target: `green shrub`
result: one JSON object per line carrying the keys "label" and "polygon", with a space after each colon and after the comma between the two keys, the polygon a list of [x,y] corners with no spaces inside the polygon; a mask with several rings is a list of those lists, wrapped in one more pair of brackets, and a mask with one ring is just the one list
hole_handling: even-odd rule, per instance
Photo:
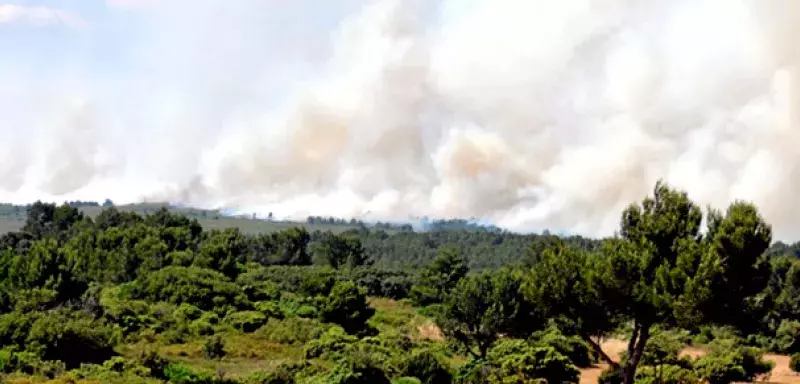
{"label": "green shrub", "polygon": [[252,374],[245,378],[244,382],[248,384],[294,384],[300,382],[306,378],[320,373],[322,369],[305,361],[303,362],[296,362],[282,363],[272,372],[260,372]]}
{"label": "green shrub", "polygon": [[136,357],[135,362],[149,371],[149,376],[159,379],[166,379],[165,373],[165,369],[169,363],[165,359],[158,355],[157,351],[150,349],[145,349],[140,352],[140,354]]}
{"label": "green shrub", "polygon": [[269,266],[250,270],[241,275],[237,279],[237,283],[243,286],[258,286],[266,281],[276,284],[279,288],[280,292],[284,293],[289,292],[311,297],[328,295],[335,283],[335,270],[328,268],[313,268],[289,266]]}
{"label": "green shrub", "polygon": [[391,381],[392,384],[422,384],[422,381],[414,377],[402,377]]}
{"label": "green shrub", "polygon": [[170,266],[154,272],[143,275],[133,283],[122,286],[131,298],[157,302],[161,301],[176,304],[188,303],[206,311],[212,310],[219,314],[225,313],[230,308],[245,308],[249,306],[249,302],[238,286],[221,273],[213,270],[194,267],[184,267]]}
{"label": "green shrub", "polygon": [[305,297],[293,294],[286,294],[278,304],[279,308],[279,317],[291,318],[294,317],[313,318],[318,317],[318,310],[315,305],[316,303],[314,299],[310,297]]}
{"label": "green shrub", "polygon": [[338,361],[331,372],[322,376],[325,384],[391,384],[385,373],[371,361],[362,359],[356,359],[346,358]]}
{"label": "green shrub", "polygon": [[205,372],[196,372],[181,364],[169,364],[164,370],[164,375],[167,381],[171,384],[238,384],[238,382],[234,380],[219,378],[213,374]]}
{"label": "green shrub", "polygon": [[735,329],[731,327],[727,327],[707,325],[704,325],[699,327],[697,332],[691,336],[692,344],[702,345],[711,343],[716,340],[737,339],[739,336]]}
{"label": "green shrub", "polygon": [[261,301],[254,303],[255,310],[261,313],[268,318],[283,318],[284,315],[281,309],[280,303],[275,301]]}
{"label": "green shrub", "polygon": [[210,322],[205,319],[198,319],[191,322],[189,326],[189,330],[193,335],[198,336],[204,336],[213,335],[215,331],[214,332],[214,327]]}
{"label": "green shrub", "polygon": [[492,367],[495,375],[502,378],[501,383],[518,378],[522,380],[534,381],[540,379],[544,379],[551,383],[578,382],[579,369],[572,364],[568,358],[557,351],[552,347],[536,347],[525,341],[519,340],[507,339],[499,342],[487,353],[487,360]]}
{"label": "green shrub", "polygon": [[789,368],[793,371],[796,372],[800,372],[800,353],[796,353],[791,356]]}
{"label": "green shrub", "polygon": [[553,348],[560,353],[568,357],[575,366],[584,368],[592,365],[592,353],[587,343],[577,336],[567,336],[562,333],[555,327],[550,327],[544,331],[534,333],[531,338],[537,346],[548,346]]}
{"label": "green shrub", "polygon": [[608,367],[601,374],[598,378],[598,384],[622,384],[622,372],[620,368]]}
{"label": "green shrub", "polygon": [[653,365],[651,366],[670,364],[675,365],[679,365],[679,354],[684,345],[681,335],[673,332],[657,332],[651,338],[646,345],[644,352],[640,361],[640,365]]}
{"label": "green shrub", "polygon": [[362,333],[368,329],[367,322],[375,313],[375,309],[370,307],[367,303],[365,291],[351,282],[343,282],[335,285],[326,299],[322,300],[320,307],[320,317],[323,321],[338,324],[347,332],[351,334]]}
{"label": "green shrub", "polygon": [[757,348],[740,346],[735,340],[717,340],[712,346],[710,353],[697,359],[694,363],[695,371],[700,378],[706,380],[711,384],[727,384],[732,382],[751,381],[759,375],[769,373],[773,366],[772,362],[763,360],[763,354]]}
{"label": "green shrub", "polygon": [[363,267],[347,270],[340,279],[350,280],[366,289],[369,296],[376,297],[383,297],[398,300],[408,297],[409,292],[417,278],[415,274],[403,271],[380,269],[372,267]]}
{"label": "green shrub", "polygon": [[193,305],[186,303],[182,303],[174,310],[173,315],[176,319],[187,320],[189,321],[198,319],[205,313],[197,307]]}
{"label": "green shrub", "polygon": [[172,328],[161,334],[160,337],[161,342],[167,345],[171,345],[182,344],[188,341],[190,335],[188,329],[189,328]]}
{"label": "green shrub", "polygon": [[792,320],[783,320],[780,324],[777,330],[772,348],[777,352],[790,354],[800,352],[800,321]]}
{"label": "green shrub", "polygon": [[120,336],[117,330],[109,326],[105,322],[96,320],[87,314],[65,309],[40,314],[31,326],[24,345],[19,345],[20,349],[26,349],[32,351],[37,351],[44,360],[61,361],[69,368],[76,368],[83,363],[101,363],[115,355],[113,348],[119,340]]}
{"label": "green shrub", "polygon": [[260,312],[254,311],[243,311],[241,312],[235,312],[228,315],[225,319],[225,323],[231,326],[235,329],[246,333],[250,333],[254,332],[261,327],[267,322],[267,317]]}
{"label": "green shrub", "polygon": [[321,357],[329,357],[337,356],[346,350],[349,345],[359,340],[357,338],[348,334],[340,327],[333,327],[329,329],[317,339],[313,340],[306,344],[304,351],[305,357],[309,359]]}
{"label": "green shrub", "polygon": [[282,293],[281,287],[276,283],[272,281],[256,281],[252,280],[251,276],[244,276],[236,281],[248,281],[248,284],[243,287],[243,289],[249,300],[256,302],[257,301],[276,301],[280,300]]}
{"label": "green shrub", "polygon": [[699,381],[696,375],[693,371],[682,366],[669,364],[654,366],[640,366],[637,370],[635,378],[635,383],[648,384],[697,384]]}
{"label": "green shrub", "polygon": [[401,376],[418,378],[422,384],[448,384],[452,382],[452,376],[446,365],[435,355],[429,351],[419,351],[412,354],[406,358],[400,363],[399,372]]}
{"label": "green shrub", "polygon": [[272,318],[256,332],[258,336],[277,343],[299,345],[305,344],[320,337],[330,326],[323,324],[317,320],[313,319],[299,318],[277,319]]}
{"label": "green shrub", "polygon": [[453,379],[453,384],[464,384],[487,383],[492,375],[493,367],[484,360],[474,359],[476,360],[471,360],[466,364],[460,367]]}
{"label": "green shrub", "polygon": [[226,353],[224,347],[224,343],[221,337],[217,336],[213,336],[205,341],[203,348],[203,354],[206,359],[220,359],[225,356]]}

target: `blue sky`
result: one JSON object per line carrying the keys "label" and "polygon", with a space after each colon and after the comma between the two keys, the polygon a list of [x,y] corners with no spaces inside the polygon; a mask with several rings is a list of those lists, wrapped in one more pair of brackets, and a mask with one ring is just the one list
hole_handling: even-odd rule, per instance
{"label": "blue sky", "polygon": [[[153,55],[168,54],[172,49],[181,47],[187,60],[200,54],[198,50],[209,52],[218,51],[220,56],[241,54],[243,50],[249,50],[253,56],[246,59],[259,60],[258,53],[269,52],[302,53],[304,49],[313,53],[324,48],[325,31],[333,30],[343,16],[353,10],[354,1],[285,2],[281,1],[245,0],[233,2],[180,0],[165,2],[146,0],[30,0],[19,1],[0,0],[0,67],[7,73],[23,70],[41,77],[60,76],[64,74],[102,76],[107,73],[130,74],[131,70],[169,70],[167,63],[176,66],[179,72],[186,62],[161,63],[161,68],[148,67],[150,58],[141,58],[142,50],[153,49]],[[251,45],[258,38],[265,47],[257,50]],[[203,61],[192,64],[202,66]]]}

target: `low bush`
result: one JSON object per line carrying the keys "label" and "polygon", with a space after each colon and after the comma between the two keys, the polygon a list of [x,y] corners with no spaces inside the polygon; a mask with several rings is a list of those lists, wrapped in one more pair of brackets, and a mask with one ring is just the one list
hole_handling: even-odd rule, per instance
{"label": "low bush", "polygon": [[575,366],[583,368],[592,365],[592,353],[588,344],[579,337],[575,336],[567,336],[562,333],[555,327],[548,327],[546,330],[534,333],[531,338],[534,344],[544,347],[548,346],[553,348],[560,353],[568,357]]}
{"label": "low bush", "polygon": [[225,318],[224,322],[240,332],[250,333],[254,332],[267,323],[267,317],[260,312],[254,311],[243,311],[241,312],[234,312],[230,314]]}
{"label": "low bush", "polygon": [[637,370],[635,379],[636,383],[647,384],[697,384],[699,381],[697,376],[693,370],[678,365],[666,364],[654,366],[642,366]]}
{"label": "low bush", "polygon": [[297,318],[289,318],[287,319],[270,319],[266,324],[256,331],[257,335],[269,341],[283,344],[302,345],[319,338],[330,326],[322,323],[315,319]]}
{"label": "low bush", "polygon": [[318,338],[307,343],[304,349],[304,354],[307,359],[318,358],[320,357],[331,358],[338,356],[346,350],[349,345],[359,340],[355,337],[348,334],[340,327],[332,327]]}
{"label": "low bush", "polygon": [[793,371],[796,372],[800,372],[800,353],[796,353],[791,356],[789,368]]}
{"label": "low bush", "polygon": [[450,384],[452,381],[452,375],[446,365],[435,355],[429,351],[418,351],[410,355],[401,361],[399,368],[399,376],[418,378],[422,384]]}
{"label": "low bush", "polygon": [[694,363],[695,372],[702,379],[706,380],[711,384],[727,384],[733,382],[752,381],[759,375],[768,373],[772,370],[774,363],[763,360],[763,353],[756,348],[742,346],[735,340],[729,339],[727,340],[718,340],[711,344],[711,349],[710,353],[697,359]]}
{"label": "low bush", "polygon": [[225,346],[223,341],[221,337],[217,336],[213,336],[205,341],[203,348],[203,354],[206,359],[220,359],[226,355]]}

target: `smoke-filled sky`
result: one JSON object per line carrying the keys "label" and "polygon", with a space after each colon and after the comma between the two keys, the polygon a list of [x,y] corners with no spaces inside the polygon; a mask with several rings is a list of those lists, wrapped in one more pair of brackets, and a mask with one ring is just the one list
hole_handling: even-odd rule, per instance
{"label": "smoke-filled sky", "polygon": [[780,239],[800,240],[800,68],[800,0],[241,0],[0,0],[0,200],[19,202],[77,199],[117,201],[168,200],[206,207],[226,207],[290,217],[313,215],[403,220],[411,216],[474,217],[516,230],[564,229],[588,235],[612,234],[623,206],[646,195],[659,177],[685,190],[699,203],[722,207],[736,198],[756,202]]}

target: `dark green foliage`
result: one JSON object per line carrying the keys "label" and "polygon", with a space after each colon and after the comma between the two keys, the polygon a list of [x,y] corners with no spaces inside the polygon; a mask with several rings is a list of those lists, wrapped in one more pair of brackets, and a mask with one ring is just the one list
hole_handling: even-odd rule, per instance
{"label": "dark green foliage", "polygon": [[238,277],[237,282],[240,285],[257,287],[263,284],[276,284],[281,292],[289,292],[307,296],[311,296],[328,295],[336,281],[336,273],[333,269],[292,267],[283,266],[279,267],[268,267],[252,269]]}
{"label": "dark green foliage", "polygon": [[601,374],[598,379],[598,384],[621,384],[623,381],[622,372],[622,368],[614,366],[610,366],[604,370]]}
{"label": "dark green foliage", "polygon": [[453,382],[460,384],[492,384],[496,383],[523,384],[545,381],[551,383],[577,382],[579,377],[579,370],[570,362],[568,358],[550,347],[537,347],[523,340],[506,339],[496,344],[488,353],[486,358],[474,360],[462,367],[456,375]]}
{"label": "dark green foliage", "polygon": [[439,250],[436,257],[431,264],[424,269],[422,273],[421,283],[413,287],[410,292],[410,297],[417,305],[424,306],[443,302],[447,294],[456,287],[459,281],[465,277],[468,271],[468,268],[464,259],[458,254],[456,249],[452,247],[447,247]]}
{"label": "dark green foliage", "polygon": [[644,366],[637,370],[636,379],[636,383],[653,384],[695,384],[699,382],[698,378],[694,371],[683,366],[666,364],[657,366]]}
{"label": "dark green foliage", "polygon": [[157,379],[166,379],[165,373],[165,369],[169,363],[165,359],[158,355],[157,352],[151,349],[147,349],[140,352],[136,359],[136,363],[148,370],[148,375]]}
{"label": "dark green foliage", "polygon": [[358,340],[356,337],[348,334],[340,327],[332,327],[318,338],[313,340],[306,344],[304,351],[305,357],[309,359],[324,357],[332,358],[338,356],[346,350],[348,346]]}
{"label": "dark green foliage", "polygon": [[267,317],[260,312],[254,311],[243,311],[241,312],[232,312],[225,318],[224,322],[231,326],[235,329],[247,333],[253,333],[267,322]]}
{"label": "dark green foliage", "polygon": [[790,361],[790,365],[789,366],[792,371],[796,372],[800,372],[800,353],[796,353],[792,355],[791,356]]}
{"label": "dark green foliage", "polygon": [[30,234],[36,239],[40,239],[49,236],[59,236],[67,232],[76,224],[84,219],[83,215],[77,208],[66,205],[58,206],[37,201],[28,208],[26,221],[22,231]]}
{"label": "dark green foliage", "polygon": [[534,331],[544,326],[544,320],[537,314],[533,305],[524,298],[522,291],[523,280],[520,274],[511,270],[505,269],[489,273],[489,271],[462,279],[447,297],[437,322],[446,336],[463,344],[474,357],[484,357],[491,346],[500,335],[527,337]]}
{"label": "dark green foliage", "polygon": [[237,229],[227,229],[223,231],[214,230],[204,233],[204,238],[199,247],[194,261],[194,265],[205,268],[209,268],[218,271],[231,278],[235,278],[239,272],[239,264],[243,262],[247,248],[247,240],[241,232]]}
{"label": "dark green foliage", "polygon": [[362,359],[358,359],[346,358],[339,361],[330,373],[324,376],[324,383],[335,384],[392,384],[385,374],[373,361]]}
{"label": "dark green foliage", "polygon": [[207,339],[203,346],[203,354],[205,358],[210,359],[220,359],[226,355],[224,341],[218,336],[214,336]]}
{"label": "dark green foliage", "polygon": [[517,383],[522,384],[534,381],[538,379],[543,379],[550,383],[562,383],[567,382],[574,383],[578,382],[579,370],[569,360],[566,356],[559,353],[552,347],[537,347],[523,340],[506,339],[500,342],[490,350],[487,356],[487,360],[492,367],[493,374],[500,377],[500,383]]}
{"label": "dark green foliage", "polygon": [[298,318],[288,318],[286,319],[270,319],[267,323],[256,332],[256,335],[270,341],[283,344],[304,345],[309,342],[320,338],[330,327],[314,319]]}
{"label": "dark green foliage", "polygon": [[347,332],[353,334],[361,333],[367,330],[367,321],[374,315],[375,310],[367,305],[365,291],[351,282],[344,282],[342,283],[337,283],[332,289],[328,297],[322,300],[320,304],[320,317],[322,321],[338,324]]}
{"label": "dark green foliage", "polygon": [[775,351],[783,353],[796,353],[800,352],[800,321],[792,320],[782,320],[776,332],[772,349]]}
{"label": "dark green foliage", "polygon": [[706,380],[711,384],[727,384],[732,382],[751,381],[758,375],[770,372],[773,366],[772,362],[763,360],[762,352],[755,348],[742,346],[735,340],[720,340],[713,343],[710,353],[698,359],[694,363],[695,371],[699,377]]}
{"label": "dark green foliage", "polygon": [[194,305],[204,310],[210,310],[226,307],[243,308],[248,306],[248,301],[237,285],[232,282],[223,274],[213,270],[194,267],[182,267],[170,266],[149,274],[144,275],[133,283],[125,287],[131,298],[152,301],[163,301],[176,304],[186,303]]}
{"label": "dark green foliage", "polygon": [[383,297],[395,299],[399,300],[408,297],[410,291],[414,285],[417,279],[416,273],[411,271],[404,271],[384,269],[378,269],[370,267],[359,267],[336,275],[340,280],[343,279],[351,280],[360,286],[366,288],[369,296]]}
{"label": "dark green foliage", "polygon": [[44,360],[60,360],[70,368],[76,367],[83,363],[100,363],[114,355],[113,347],[118,340],[119,335],[113,329],[103,322],[96,320],[84,313],[64,309],[55,311],[20,313],[16,312],[0,315],[0,343],[6,347],[12,346],[21,351],[27,350]]}
{"label": "dark green foliage", "polygon": [[400,364],[399,371],[399,375],[409,377],[413,377],[419,379],[422,384],[450,384],[452,380],[452,376],[448,369],[436,355],[429,351],[422,350],[414,353],[405,358]]}
{"label": "dark green foliage", "polygon": [[246,384],[294,384],[303,379],[320,373],[320,368],[305,361],[301,363],[284,363],[278,366],[274,372],[264,373],[258,373],[251,376],[244,380]]}
{"label": "dark green foliage", "polygon": [[575,336],[570,336],[564,335],[561,331],[554,327],[548,327],[546,330],[537,332],[532,335],[530,339],[536,346],[548,346],[553,348],[558,352],[567,357],[575,366],[583,368],[588,367],[592,364],[592,352],[588,344],[579,337]]}
{"label": "dark green foliage", "polygon": [[670,332],[665,332],[655,332],[645,348],[640,362],[645,365],[655,366],[662,365],[680,365],[679,353],[685,344],[678,334]]}
{"label": "dark green foliage", "polygon": [[313,259],[315,264],[335,268],[345,267],[352,268],[366,264],[366,258],[361,241],[358,237],[337,235],[328,230],[317,237],[312,245],[312,249]]}
{"label": "dark green foliage", "polygon": [[180,364],[169,364],[164,370],[164,375],[169,383],[180,384],[237,384],[237,381],[223,379],[216,377],[213,374],[204,372],[200,373],[196,372],[185,366]]}

